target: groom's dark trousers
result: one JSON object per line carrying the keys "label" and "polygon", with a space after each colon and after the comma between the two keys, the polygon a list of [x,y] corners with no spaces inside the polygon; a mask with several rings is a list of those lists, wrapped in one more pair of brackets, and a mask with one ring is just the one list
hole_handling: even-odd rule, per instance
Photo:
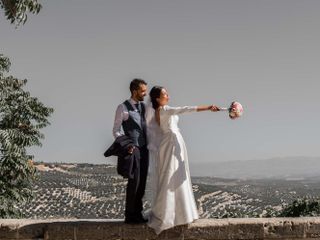
{"label": "groom's dark trousers", "polygon": [[145,193],[146,184],[148,169],[149,160],[148,159],[148,151],[145,145],[144,147],[138,147],[140,151],[140,158],[139,163],[140,167],[135,167],[134,176],[133,178],[129,178],[128,180],[126,192],[126,197],[125,218],[128,220],[130,220],[142,217],[143,204],[142,199]]}

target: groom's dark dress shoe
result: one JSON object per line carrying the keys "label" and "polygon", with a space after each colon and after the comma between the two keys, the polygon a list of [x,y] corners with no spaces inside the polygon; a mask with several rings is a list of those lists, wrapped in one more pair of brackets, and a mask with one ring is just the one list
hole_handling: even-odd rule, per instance
{"label": "groom's dark dress shoe", "polygon": [[148,220],[142,217],[141,219],[140,217],[138,221],[142,223],[147,223],[148,221]]}
{"label": "groom's dark dress shoe", "polygon": [[148,223],[148,219],[144,218],[145,217],[141,214],[140,214],[136,217],[141,221],[146,223],[147,221]]}

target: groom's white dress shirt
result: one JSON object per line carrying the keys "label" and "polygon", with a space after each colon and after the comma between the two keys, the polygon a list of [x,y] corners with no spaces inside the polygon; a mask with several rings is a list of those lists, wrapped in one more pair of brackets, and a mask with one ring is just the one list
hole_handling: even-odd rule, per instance
{"label": "groom's white dress shirt", "polygon": [[[114,138],[124,135],[124,132],[122,128],[122,122],[128,120],[129,116],[129,113],[127,108],[122,102],[117,108],[114,123],[113,130],[113,134]],[[127,100],[131,103],[131,104],[134,109],[138,111],[138,110],[134,104],[140,103],[131,98]]]}

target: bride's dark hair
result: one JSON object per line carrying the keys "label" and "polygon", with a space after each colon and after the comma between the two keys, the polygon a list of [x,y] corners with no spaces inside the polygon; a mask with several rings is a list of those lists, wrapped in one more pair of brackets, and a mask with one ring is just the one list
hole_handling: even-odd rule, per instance
{"label": "bride's dark hair", "polygon": [[161,93],[161,90],[165,87],[159,86],[154,86],[151,90],[149,94],[152,105],[153,108],[156,109],[159,107],[159,104],[156,99],[160,97]]}

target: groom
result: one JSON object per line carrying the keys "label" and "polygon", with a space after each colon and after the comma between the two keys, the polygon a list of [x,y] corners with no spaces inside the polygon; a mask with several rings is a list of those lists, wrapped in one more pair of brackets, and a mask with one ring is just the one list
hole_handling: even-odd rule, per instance
{"label": "groom", "polygon": [[113,134],[115,138],[124,135],[128,136],[133,141],[134,145],[128,148],[128,151],[131,155],[134,151],[140,151],[140,164],[137,164],[134,173],[134,177],[128,179],[126,194],[125,217],[125,223],[134,224],[144,223],[148,221],[143,218],[142,212],[143,208],[142,198],[144,196],[149,163],[146,134],[145,106],[143,102],[142,102],[147,93],[147,83],[141,79],[135,79],[131,81],[130,86],[131,98],[125,101],[117,107],[113,130]]}

